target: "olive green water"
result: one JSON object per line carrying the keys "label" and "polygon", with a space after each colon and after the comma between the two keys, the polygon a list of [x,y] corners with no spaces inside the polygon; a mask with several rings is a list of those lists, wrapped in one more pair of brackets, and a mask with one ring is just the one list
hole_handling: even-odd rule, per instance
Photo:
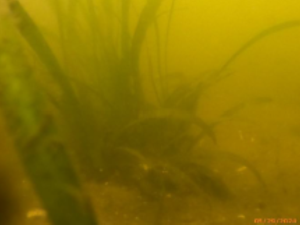
{"label": "olive green water", "polygon": [[[1,0],[1,34],[0,63],[5,69],[0,69],[1,98],[0,145],[1,149],[0,194],[0,222],[7,225],[63,225],[59,221],[68,221],[68,217],[61,214],[67,206],[67,213],[79,215],[76,225],[102,224],[171,225],[235,225],[296,223],[300,218],[300,152],[300,4],[296,1],[240,1],[142,0],[107,0],[19,1],[35,25],[35,29],[5,1]],[[17,78],[23,70],[30,83]],[[47,148],[54,145],[57,159]],[[59,154],[67,153],[68,159],[64,161]],[[15,91],[25,90],[26,96]],[[11,45],[17,45],[17,55]],[[70,199],[66,204],[59,199]]]}

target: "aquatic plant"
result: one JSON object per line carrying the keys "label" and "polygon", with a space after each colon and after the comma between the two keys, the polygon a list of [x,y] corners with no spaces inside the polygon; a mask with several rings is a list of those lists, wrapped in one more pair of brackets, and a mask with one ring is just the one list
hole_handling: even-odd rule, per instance
{"label": "aquatic plant", "polygon": [[[228,152],[203,149],[199,143],[205,138],[210,138],[213,142],[217,142],[215,127],[225,120],[239,111],[246,103],[242,103],[229,109],[219,118],[210,124],[196,114],[197,104],[205,91],[231,74],[226,72],[229,65],[250,47],[265,37],[279,31],[300,25],[299,21],[292,21],[264,30],[247,42],[230,57],[218,71],[196,81],[168,90],[165,85],[166,75],[163,68],[167,66],[161,56],[167,53],[168,37],[175,1],[171,3],[164,46],[160,45],[162,37],[158,29],[159,21],[158,15],[162,0],[147,0],[135,19],[130,18],[133,2],[126,0],[120,1],[120,8],[111,0],[95,2],[91,0],[62,3],[57,0],[50,0],[58,19],[59,34],[58,41],[46,39],[41,29],[18,1],[8,1],[12,16],[18,19],[17,29],[30,48],[25,45],[24,49],[36,56],[35,61],[43,66],[29,69],[21,56],[21,63],[13,61],[14,52],[8,55],[9,62],[2,62],[3,65],[16,65],[12,69],[22,76],[14,78],[1,77],[1,83],[9,85],[4,91],[7,103],[3,104],[4,111],[12,112],[12,119],[7,112],[7,120],[11,121],[12,131],[17,137],[25,140],[25,145],[19,146],[22,154],[23,149],[34,148],[31,154],[30,165],[25,162],[43,202],[47,205],[48,197],[42,190],[45,185],[55,186],[57,181],[62,186],[66,185],[68,190],[82,193],[71,167],[70,162],[64,152],[69,150],[63,146],[70,146],[69,155],[72,161],[79,163],[80,173],[85,178],[100,181],[112,180],[118,183],[136,187],[148,198],[161,199],[167,194],[181,194],[192,193],[202,195],[206,192],[220,199],[229,199],[233,193],[221,176],[209,164],[220,156],[248,167],[261,185],[265,186],[264,182],[256,168],[244,158]],[[149,68],[157,67],[159,81],[152,77],[152,88],[156,91],[155,96],[148,97],[144,80],[146,76],[140,68],[141,53],[150,27],[155,27],[157,59],[148,58]],[[44,162],[52,180],[46,182],[39,170],[40,162]],[[57,158],[47,151],[39,151],[42,145],[45,149],[49,145],[61,153]],[[17,99],[12,85],[17,83],[24,94],[24,98]],[[71,197],[66,198],[65,204],[75,206],[68,210],[77,212],[77,202]],[[54,219],[62,216],[52,205],[47,208]],[[24,79],[31,70],[45,71],[28,80]],[[21,107],[7,110],[7,106],[17,101]],[[44,79],[51,80],[51,85],[39,84],[35,81]],[[82,217],[94,223],[88,209]],[[53,46],[53,41],[62,48],[60,55]],[[58,174],[57,166],[63,166],[65,173]],[[57,142],[53,137],[59,134],[62,141]],[[39,91],[45,94],[45,98],[39,99]],[[60,119],[54,122],[53,113]],[[55,196],[59,197],[63,194],[59,190]],[[51,104],[50,112],[44,111]],[[11,71],[2,71],[6,75]],[[42,92],[40,86],[47,90]],[[25,153],[21,156],[27,160]],[[17,138],[15,143],[21,143]]]}
{"label": "aquatic plant", "polygon": [[[38,84],[34,78],[34,73],[26,59],[26,55],[16,34],[11,27],[13,21],[7,21],[3,17],[0,24],[5,33],[0,40],[0,73],[1,107],[7,122],[8,129],[11,133],[14,139],[15,146],[24,168],[32,182],[34,187],[44,206],[48,213],[48,217],[53,224],[88,224],[93,225],[97,224],[88,200],[86,199],[77,175],[65,149],[64,141],[60,139],[54,116],[48,108],[48,104],[42,93]],[[7,204],[4,210],[10,210],[12,204],[19,204],[16,202],[3,202],[7,199],[1,197],[1,204]],[[5,185],[4,180],[1,184],[1,191],[4,191]],[[3,223],[5,218],[0,218]]]}

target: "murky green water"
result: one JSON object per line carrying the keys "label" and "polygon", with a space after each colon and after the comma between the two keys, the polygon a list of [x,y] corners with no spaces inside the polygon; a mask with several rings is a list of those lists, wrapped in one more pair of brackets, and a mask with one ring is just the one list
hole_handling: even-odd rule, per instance
{"label": "murky green water", "polygon": [[62,224],[83,225],[101,224],[210,225],[266,224],[295,223],[300,215],[299,147],[300,125],[300,56],[300,4],[295,1],[231,1],[133,0],[85,0],[11,1],[1,0],[0,23],[0,61],[1,115],[0,132],[1,144],[0,223],[8,225]]}

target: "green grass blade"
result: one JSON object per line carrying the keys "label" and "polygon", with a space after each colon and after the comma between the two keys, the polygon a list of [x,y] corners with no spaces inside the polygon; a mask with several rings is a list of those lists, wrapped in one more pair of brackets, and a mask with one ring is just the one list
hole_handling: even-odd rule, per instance
{"label": "green grass blade", "polygon": [[131,53],[130,58],[132,65],[130,66],[132,66],[136,88],[137,91],[138,89],[138,94],[140,95],[143,93],[140,89],[141,84],[138,79],[139,68],[138,67],[141,48],[146,35],[146,33],[149,27],[155,20],[156,13],[160,6],[162,2],[162,0],[148,0],[141,13],[133,35],[131,47]]}
{"label": "green grass blade", "polygon": [[[271,35],[282,31],[300,26],[300,20],[293,20],[295,21],[290,21],[280,24],[271,27],[266,29],[259,33],[249,40],[231,56],[224,64],[220,69],[220,70],[210,77],[210,79],[216,79],[218,80],[223,72],[241,55],[251,47],[258,42],[263,39]],[[226,77],[231,74],[226,74],[225,77]]]}
{"label": "green grass blade", "polygon": [[[166,87],[163,75],[162,69],[161,50],[161,39],[159,29],[159,25],[157,19],[157,17],[154,22],[155,34],[156,44],[157,48],[156,46],[157,66],[157,71],[159,80],[158,82],[160,87],[159,90],[159,95],[157,100],[160,104],[161,106],[162,102],[162,98],[163,100],[165,95],[166,89]],[[157,88],[158,90],[158,87]]]}
{"label": "green grass blade", "polygon": [[139,126],[146,121],[153,120],[158,120],[164,119],[174,121],[178,121],[178,123],[184,122],[190,125],[195,125],[199,127],[203,131],[205,135],[209,136],[212,140],[216,141],[216,138],[215,133],[210,125],[208,124],[200,118],[195,116],[192,114],[182,110],[178,110],[161,109],[157,110],[151,111],[150,112],[140,117],[139,119],[135,120],[128,124],[119,131],[116,135],[117,138],[121,136],[129,130],[133,128],[134,127]]}
{"label": "green grass blade", "polygon": [[130,43],[129,26],[129,14],[130,4],[130,0],[123,0],[121,1],[122,7],[121,5],[122,10],[121,29],[121,40],[122,56],[124,57],[128,56],[130,47]]}
{"label": "green grass blade", "polygon": [[17,26],[24,39],[25,39],[41,60],[45,65],[48,70],[54,79],[61,87],[65,91],[67,95],[74,97],[74,94],[71,86],[63,70],[59,64],[51,49],[44,38],[42,34],[37,26],[22,6],[19,1],[11,1],[9,5],[11,10],[13,14],[18,20]]}
{"label": "green grass blade", "polygon": [[165,55],[164,59],[165,63],[165,74],[168,74],[168,55],[169,39],[171,27],[171,24],[173,17],[175,5],[176,0],[172,0],[170,8],[170,12],[168,18],[166,31],[165,42]]}
{"label": "green grass blade", "polygon": [[227,60],[223,66],[222,65],[221,71],[223,71],[243,53],[252,46],[259,41],[266,37],[270,35],[284,30],[293,28],[298,27],[300,26],[300,20],[296,20],[294,21],[290,21],[277,25],[276,25],[265,30],[264,30],[252,38],[248,41],[237,51]]}
{"label": "green grass blade", "polygon": [[250,162],[244,158],[236,154],[226,151],[206,151],[203,155],[202,157],[204,158],[228,160],[234,162],[238,163],[248,168],[251,172],[256,178],[259,183],[264,190],[267,190],[267,186],[262,176],[255,166]]}

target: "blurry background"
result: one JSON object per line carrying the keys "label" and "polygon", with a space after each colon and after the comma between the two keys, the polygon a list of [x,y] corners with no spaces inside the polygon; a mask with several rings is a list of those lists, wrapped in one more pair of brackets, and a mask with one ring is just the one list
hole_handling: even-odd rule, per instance
{"label": "blurry background", "polygon": [[[229,66],[226,70],[230,75],[206,91],[203,97],[199,100],[198,115],[208,122],[213,122],[232,106],[242,104],[241,109],[229,120],[216,127],[217,145],[213,144],[211,140],[203,140],[202,145],[206,148],[215,148],[225,150],[242,156],[255,165],[268,186],[268,196],[259,192],[252,174],[245,167],[230,162],[215,164],[216,170],[227,169],[223,175],[234,191],[238,200],[229,207],[227,207],[211,200],[213,210],[206,219],[196,218],[200,206],[193,202],[187,213],[187,220],[178,224],[214,224],[253,224],[253,219],[258,217],[267,218],[275,215],[279,218],[297,218],[300,214],[299,192],[300,186],[300,71],[300,27],[293,27],[268,36],[261,40],[251,47]],[[167,83],[170,87],[194,81],[205,74],[216,71],[245,43],[264,29],[292,20],[300,20],[300,1],[234,0],[221,1],[215,0],[176,0],[171,24],[167,49],[167,58],[164,65]],[[63,62],[63,53],[57,41],[59,37],[59,28],[55,13],[55,1],[22,0],[21,2],[40,27],[59,58]],[[146,75],[150,71],[147,62],[147,51],[155,58],[155,53],[150,53],[156,46],[154,29],[152,25],[147,35],[147,41],[143,48],[141,62],[141,70]],[[159,30],[162,36],[166,35],[166,28],[171,1],[165,0],[159,11]],[[97,194],[99,187],[102,193],[121,198],[124,194],[122,190],[108,189],[92,185],[90,189]],[[5,131],[1,125],[0,136],[2,149],[11,149]],[[99,214],[113,221],[111,211],[100,211],[116,200],[103,201]],[[153,98],[154,90],[147,84],[151,82],[149,77],[145,76],[144,85],[149,99]],[[145,2],[136,0],[131,18],[135,22],[136,14]],[[165,224],[172,224],[172,216],[176,209],[170,209],[171,213],[166,213],[164,218]],[[123,217],[114,215],[115,220],[108,224],[119,224]],[[82,69],[83,65],[69,63],[71,69]],[[209,207],[202,207],[202,215],[207,214]],[[89,33],[83,32],[81,37],[89,39]],[[250,203],[251,197],[259,199],[254,203]],[[210,220],[210,215],[217,218]],[[88,76],[81,79],[88,80]],[[82,47],[78,46],[79,53]],[[160,55],[164,59],[166,55]],[[163,38],[162,43],[166,43]]]}

